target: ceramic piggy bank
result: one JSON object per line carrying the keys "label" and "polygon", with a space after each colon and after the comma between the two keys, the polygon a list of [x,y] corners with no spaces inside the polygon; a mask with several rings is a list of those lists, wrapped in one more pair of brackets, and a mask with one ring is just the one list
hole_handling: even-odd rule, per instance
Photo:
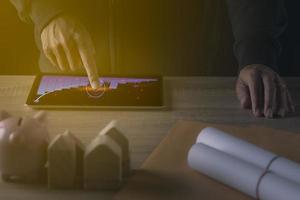
{"label": "ceramic piggy bank", "polygon": [[29,183],[42,181],[46,174],[45,162],[46,164],[47,147],[49,139],[48,133],[44,122],[45,120],[43,113],[38,113],[33,117],[12,117],[2,113],[2,116],[6,116],[0,122],[0,170],[3,181],[16,181],[27,182]]}

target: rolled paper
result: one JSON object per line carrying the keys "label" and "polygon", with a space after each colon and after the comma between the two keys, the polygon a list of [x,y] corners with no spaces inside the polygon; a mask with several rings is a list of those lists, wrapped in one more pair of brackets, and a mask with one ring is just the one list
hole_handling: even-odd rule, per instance
{"label": "rolled paper", "polygon": [[277,155],[272,153],[246,141],[240,139],[215,128],[208,127],[208,128],[203,129],[200,133],[197,138],[196,143],[201,143],[209,146],[231,155],[262,168],[266,168],[271,160]]}
{"label": "rolled paper", "polygon": [[300,185],[296,183],[285,178],[279,176],[273,173],[267,173],[263,178],[259,186],[259,191],[258,193],[259,195],[257,199],[266,200],[299,200],[300,198]]}
{"label": "rolled paper", "polygon": [[217,180],[222,183],[238,190],[255,198],[256,198],[256,188],[258,181],[260,177],[264,171],[264,169],[258,167],[250,164],[242,160],[240,160],[228,154],[215,149],[203,144],[194,144],[190,150],[188,154],[188,163],[191,168],[208,176]]}
{"label": "rolled paper", "polygon": [[196,143],[201,143],[209,146],[231,155],[239,159],[250,163],[264,169],[268,168],[269,171],[293,181],[300,184],[300,164],[282,157],[279,157],[275,154],[269,151],[243,140],[226,133],[220,130],[214,128],[208,127],[201,131],[197,138]]}
{"label": "rolled paper", "polygon": [[[270,171],[286,178],[299,184],[300,184],[300,164],[297,163],[293,161],[287,159],[283,157],[280,157],[277,159],[270,165],[269,170]],[[300,200],[300,197],[299,198]]]}
{"label": "rolled paper", "polygon": [[247,162],[239,159],[231,155],[208,146],[204,144],[199,143],[193,145],[188,154],[188,163],[191,168],[208,176],[217,180],[222,183],[246,194],[254,198],[264,200],[299,200],[300,194],[300,185],[276,174],[269,172],[264,169]]}

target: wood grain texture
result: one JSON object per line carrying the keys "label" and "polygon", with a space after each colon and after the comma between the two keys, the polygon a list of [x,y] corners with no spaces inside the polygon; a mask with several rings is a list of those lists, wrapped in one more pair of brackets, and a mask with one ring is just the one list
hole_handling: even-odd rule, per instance
{"label": "wood grain texture", "polygon": [[[300,133],[300,78],[286,78],[297,106],[298,112],[283,119],[276,119],[272,120],[260,118],[255,118],[246,110],[241,110],[235,95],[234,86],[235,78],[231,77],[222,78],[220,77],[167,77],[164,79],[165,87],[165,98],[168,109],[153,111],[122,111],[100,110],[88,110],[84,111],[74,110],[54,110],[48,111],[48,121],[49,131],[52,139],[56,134],[64,132],[67,128],[86,145],[112,120],[118,120],[118,126],[130,141],[131,157],[133,169],[139,168],[143,162],[152,151],[160,142],[168,132],[173,125],[179,120],[199,120],[207,122],[212,122],[243,125],[257,125],[290,131],[291,132]],[[91,199],[109,199],[111,192],[59,191],[50,191],[41,186],[32,186],[16,185],[0,183],[0,199],[28,200],[43,199],[82,199],[86,198]],[[28,94],[34,78],[33,76],[0,76],[0,109],[4,109],[15,115],[22,115],[33,112],[33,111],[23,106]]]}

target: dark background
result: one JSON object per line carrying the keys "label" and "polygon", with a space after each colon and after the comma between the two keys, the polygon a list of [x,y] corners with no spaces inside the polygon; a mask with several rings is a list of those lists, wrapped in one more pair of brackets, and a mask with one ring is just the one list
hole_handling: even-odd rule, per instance
{"label": "dark background", "polygon": [[[233,39],[226,9],[225,0],[201,0],[204,1],[201,13],[201,19],[202,23],[200,28],[194,27],[195,30],[202,29],[206,30],[202,36],[194,40],[201,41],[203,51],[204,55],[201,64],[210,67],[204,68],[199,68],[199,72],[192,72],[196,75],[232,76],[237,74],[237,65],[232,52],[232,47]],[[23,23],[19,18],[15,9],[8,0],[3,0],[0,4],[0,74],[34,74],[39,72],[38,65],[38,52],[34,41],[32,25]],[[289,18],[289,25],[288,30],[282,35],[283,52],[280,61],[281,71],[284,76],[300,76],[300,70],[300,22],[298,22],[300,18],[299,7],[300,9],[300,2],[296,1],[288,0],[286,1]],[[193,27],[186,27],[189,30],[193,31]],[[188,11],[188,6],[183,6],[184,8]],[[187,51],[182,52],[183,57]],[[190,34],[196,37],[196,34]],[[195,2],[200,0],[194,0]],[[193,38],[188,39],[193,40]]]}
{"label": "dark background", "polygon": [[287,10],[289,19],[289,23],[288,27],[286,31],[282,36],[281,38],[282,44],[282,55],[279,62],[279,66],[281,67],[281,74],[287,76],[300,76],[300,11],[300,1],[290,0],[285,0]]}
{"label": "dark background", "polygon": [[0,3],[0,74],[33,74],[38,72],[38,52],[34,41],[33,30],[32,26],[24,23],[20,20],[15,9],[8,0],[2,0]]}

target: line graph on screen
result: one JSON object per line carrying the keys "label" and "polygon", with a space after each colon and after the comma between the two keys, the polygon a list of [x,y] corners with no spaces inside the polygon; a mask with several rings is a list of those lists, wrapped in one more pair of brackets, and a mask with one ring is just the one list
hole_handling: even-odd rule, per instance
{"label": "line graph on screen", "polygon": [[54,76],[42,76],[39,87],[37,91],[37,94],[34,102],[37,103],[43,98],[51,94],[66,90],[79,90],[86,93],[90,98],[96,98],[94,99],[100,98],[104,96],[106,92],[114,90],[118,90],[119,87],[130,84],[132,88],[133,87],[139,87],[140,84],[154,82],[159,80],[155,78],[137,78],[115,77],[100,77],[99,79],[100,87],[97,89],[92,89],[89,82],[88,78],[84,76]]}

